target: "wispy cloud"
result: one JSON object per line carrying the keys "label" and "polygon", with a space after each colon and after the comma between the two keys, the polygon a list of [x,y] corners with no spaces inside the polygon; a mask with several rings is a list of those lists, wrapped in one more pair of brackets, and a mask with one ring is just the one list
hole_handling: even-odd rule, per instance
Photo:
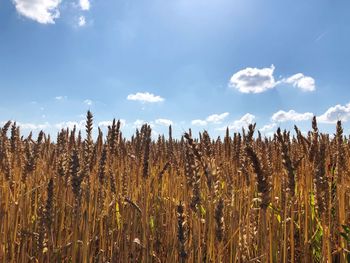
{"label": "wispy cloud", "polygon": [[18,13],[28,18],[36,21],[43,24],[54,24],[56,19],[60,17],[59,6],[62,0],[12,0]]}
{"label": "wispy cloud", "polygon": [[317,42],[324,38],[328,32],[329,31],[325,31],[323,32],[319,35],[316,37],[315,42]]}
{"label": "wispy cloud", "polygon": [[165,99],[160,96],[152,94],[153,93],[145,92],[138,92],[135,94],[130,94],[127,96],[127,100],[138,101],[142,102],[143,103],[152,103],[161,102],[165,100]]}
{"label": "wispy cloud", "polygon": [[84,104],[89,105],[87,106],[91,106],[93,103],[93,101],[89,99],[85,99],[87,100],[84,100]]}
{"label": "wispy cloud", "polygon": [[67,96],[57,96],[56,95],[55,100],[60,101],[66,100],[67,98]]}
{"label": "wispy cloud", "polygon": [[196,119],[194,120],[192,120],[191,123],[192,125],[197,126],[206,126],[207,124],[208,123],[204,120]]}

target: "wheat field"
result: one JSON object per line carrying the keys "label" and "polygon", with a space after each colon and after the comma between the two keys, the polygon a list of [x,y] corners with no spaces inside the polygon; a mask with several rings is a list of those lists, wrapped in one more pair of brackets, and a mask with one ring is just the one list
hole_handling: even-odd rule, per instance
{"label": "wheat field", "polygon": [[86,131],[64,129],[59,132],[56,138],[42,132],[35,138],[31,135],[23,137],[15,123],[8,122],[0,130],[0,262],[232,262],[349,262],[350,236],[350,177],[349,173],[350,141],[343,133],[341,122],[337,123],[334,136],[319,132],[316,117],[312,122],[312,130],[304,135],[296,126],[294,131],[282,131],[278,129],[272,137],[265,138],[251,125],[240,132],[230,134],[229,129],[223,138],[213,138],[205,131],[197,135],[187,131],[180,139],[173,139],[171,127],[168,134],[152,139],[150,126],[145,124],[129,139],[124,138],[120,128],[120,122],[114,120],[106,135],[99,128],[97,139],[93,139],[93,116],[89,110],[86,119]]}

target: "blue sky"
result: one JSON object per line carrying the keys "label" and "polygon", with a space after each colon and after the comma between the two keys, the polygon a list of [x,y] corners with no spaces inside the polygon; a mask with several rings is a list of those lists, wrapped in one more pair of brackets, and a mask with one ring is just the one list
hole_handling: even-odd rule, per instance
{"label": "blue sky", "polygon": [[140,123],[147,121],[151,123],[157,133],[167,132],[167,125],[172,123],[176,136],[191,127],[195,132],[207,129],[214,135],[222,135],[227,125],[233,132],[252,122],[256,122],[263,133],[269,134],[279,126],[290,129],[296,124],[304,130],[309,129],[312,115],[318,116],[321,128],[329,133],[335,131],[334,122],[338,119],[343,119],[346,133],[350,127],[347,122],[350,118],[350,98],[348,94],[350,50],[350,2],[346,0],[333,1],[313,0],[175,0],[171,1],[157,0],[71,0],[0,0],[0,122],[11,119],[20,123],[24,131],[30,129],[54,132],[63,127],[75,124],[82,126],[86,110],[91,109],[95,117],[95,124],[104,128],[112,118],[123,119],[125,135],[130,135]]}

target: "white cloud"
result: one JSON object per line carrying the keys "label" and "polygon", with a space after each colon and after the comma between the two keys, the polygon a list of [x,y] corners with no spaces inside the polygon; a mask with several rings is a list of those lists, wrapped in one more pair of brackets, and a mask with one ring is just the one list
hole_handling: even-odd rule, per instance
{"label": "white cloud", "polygon": [[259,129],[260,132],[265,133],[272,131],[277,125],[276,123],[272,123],[264,125],[261,129]]}
{"label": "white cloud", "polygon": [[[16,125],[21,128],[19,129],[30,130],[43,130],[51,127],[51,125],[47,122],[39,124],[32,123],[28,123],[16,122]],[[0,124],[2,126],[6,124],[8,122],[6,121],[2,121]],[[10,121],[13,123],[16,121],[12,120]]]}
{"label": "white cloud", "polygon": [[55,19],[59,18],[60,14],[58,7],[62,0],[13,0],[17,11],[19,14],[43,24],[55,24]]}
{"label": "white cloud", "polygon": [[233,74],[229,82],[229,87],[234,88],[243,93],[260,93],[273,88],[277,85],[276,84],[273,74],[275,68],[273,64],[272,67],[259,69],[260,68],[251,68],[249,67],[245,69],[238,71],[237,73]]}
{"label": "white cloud", "polygon": [[230,114],[227,112],[220,114],[213,114],[207,117],[206,120],[207,122],[216,123],[220,123]]}
{"label": "white cloud", "polygon": [[290,84],[291,84],[295,87],[296,87],[302,90],[303,91],[313,91],[316,89],[315,86],[315,81],[312,77],[306,76],[305,77],[302,73],[298,73],[288,78],[283,80],[283,82]]}
{"label": "white cloud", "polygon": [[197,119],[191,121],[191,124],[197,126],[206,126],[206,125],[211,123],[215,124],[219,124],[230,114],[227,112],[225,112],[221,114],[213,114],[208,116],[205,120]]}
{"label": "white cloud", "polygon": [[112,121],[102,121],[98,123],[98,126],[101,127],[107,127],[112,125]]}
{"label": "white cloud", "polygon": [[253,68],[249,67],[241,70],[233,74],[229,82],[229,87],[236,89],[242,93],[261,93],[266,91],[272,89],[281,84],[289,84],[303,91],[316,91],[315,81],[312,77],[306,76],[302,73],[298,73],[287,78],[283,78],[282,80],[276,81],[273,75],[275,68],[273,64],[271,67],[265,68]]}
{"label": "white cloud", "polygon": [[301,113],[299,113],[293,110],[289,110],[288,112],[281,110],[272,115],[271,120],[275,122],[281,122],[294,121],[296,122],[301,121],[305,121],[309,120],[313,118],[314,114],[309,112]]}
{"label": "white cloud", "polygon": [[57,96],[56,95],[55,100],[60,101],[68,99],[67,98],[67,96]]}
{"label": "white cloud", "polygon": [[150,125],[151,129],[152,128],[154,127],[154,123],[153,122],[149,122],[142,120],[138,119],[133,123],[133,127],[136,128],[141,128],[142,126],[142,125],[146,124]]}
{"label": "white cloud", "polygon": [[[99,127],[105,127],[112,126],[112,121],[100,121],[98,124]],[[126,126],[126,121],[127,120],[123,119],[118,120],[120,121],[120,127],[122,128]]]}
{"label": "white cloud", "polygon": [[231,129],[241,129],[242,127],[246,127],[250,124],[254,123],[256,117],[253,115],[249,113],[247,113],[238,120],[234,121],[234,123],[228,127]]}
{"label": "white cloud", "polygon": [[145,123],[147,123],[143,120],[138,119],[133,123],[135,127],[139,128],[140,127]]}
{"label": "white cloud", "polygon": [[348,121],[350,118],[350,103],[349,103],[345,105],[344,106],[339,104],[329,108],[325,113],[319,116],[318,116],[317,120],[320,122],[327,123],[335,123],[339,120],[343,121],[344,122]]}
{"label": "white cloud", "polygon": [[270,123],[265,125],[261,128],[259,130],[264,136],[269,137],[273,137],[274,135],[274,129],[276,128],[277,124],[275,123]]}
{"label": "white cloud", "polygon": [[249,113],[247,113],[240,118],[241,119],[236,120],[231,124],[227,126],[219,128],[217,130],[223,131],[226,130],[227,127],[231,130],[239,130],[243,128],[245,128],[250,124],[254,123],[256,117],[253,115]]}
{"label": "white cloud", "polygon": [[127,100],[139,101],[143,103],[147,102],[150,103],[160,102],[164,101],[164,98],[155,95],[151,93],[147,92],[141,93],[143,92],[138,92],[135,94],[130,94],[127,96]]}
{"label": "white cloud", "polygon": [[[84,130],[85,128],[86,122],[85,120],[81,120],[79,121],[73,121],[61,122],[53,124],[51,124],[48,122],[43,123],[39,124],[33,123],[28,123],[16,122],[18,126],[22,129],[27,130],[43,130],[51,128],[60,130],[63,129],[67,129],[65,128],[73,129],[75,125],[77,130]],[[112,121],[100,121],[98,124],[99,127],[107,127],[112,125]],[[120,123],[121,123],[120,127],[122,128],[126,126],[126,120],[124,119],[119,119]],[[6,122],[2,121],[1,123],[0,121],[0,125],[4,125]],[[13,120],[12,123],[14,122]]]}
{"label": "white cloud", "polygon": [[85,11],[89,10],[90,8],[90,4],[89,0],[80,0],[79,3],[81,9]]}
{"label": "white cloud", "polygon": [[64,129],[66,128],[73,129],[75,125],[77,130],[81,130],[85,129],[86,120],[82,120],[78,122],[74,121],[61,122],[54,125],[56,129]]}
{"label": "white cloud", "polygon": [[122,128],[126,126],[126,121],[127,120],[123,119],[118,120],[120,121],[121,125],[120,127]]}
{"label": "white cloud", "polygon": [[80,16],[79,18],[78,25],[81,27],[86,25],[86,20],[84,16]]}
{"label": "white cloud", "polygon": [[199,126],[206,126],[207,124],[207,122],[203,120],[197,119],[196,120],[192,120],[191,123],[192,125]]}
{"label": "white cloud", "polygon": [[157,119],[156,118],[155,123],[159,125],[168,126],[173,125],[173,122],[171,120],[167,119]]}
{"label": "white cloud", "polygon": [[85,99],[87,100],[84,100],[84,104],[89,105],[87,106],[91,106],[93,103],[93,101],[89,99]]}
{"label": "white cloud", "polygon": [[46,129],[50,127],[50,124],[47,122],[46,122],[42,124],[27,123],[23,123],[17,122],[17,124],[21,129],[30,130],[42,130]]}

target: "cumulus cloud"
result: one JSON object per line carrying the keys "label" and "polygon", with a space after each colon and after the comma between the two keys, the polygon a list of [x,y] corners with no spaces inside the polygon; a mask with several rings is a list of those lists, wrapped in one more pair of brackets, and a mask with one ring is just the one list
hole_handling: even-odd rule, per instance
{"label": "cumulus cloud", "polygon": [[303,121],[311,120],[314,115],[313,113],[307,112],[303,113],[299,113],[293,110],[289,110],[288,112],[281,110],[272,115],[271,120],[275,122],[279,122],[296,121],[294,122]]}
{"label": "cumulus cloud", "polygon": [[138,101],[142,102],[143,103],[153,103],[160,102],[164,101],[164,98],[161,97],[157,95],[157,96],[151,93],[147,92],[141,93],[143,92],[138,92],[135,94],[130,94],[127,96],[127,100]]}
{"label": "cumulus cloud", "polygon": [[173,125],[173,122],[171,120],[167,119],[163,119],[159,118],[161,119],[157,119],[156,118],[155,123],[159,125],[168,126]]}
{"label": "cumulus cloud", "polygon": [[58,8],[62,0],[13,0],[16,9],[18,13],[28,18],[36,21],[43,24],[54,24],[56,19],[60,17],[60,13]]}
{"label": "cumulus cloud", "polygon": [[275,130],[276,126],[277,128],[277,123],[270,123],[263,126],[263,127],[258,130],[265,136],[269,137],[273,137]]}
{"label": "cumulus cloud", "polygon": [[234,121],[234,122],[227,126],[219,128],[217,130],[223,131],[226,130],[227,127],[231,130],[240,130],[240,129],[248,127],[248,125],[254,123],[256,118],[253,114],[247,113],[244,115],[239,119]]}
{"label": "cumulus cloud", "polygon": [[250,124],[254,123],[256,117],[253,115],[249,113],[247,113],[239,119],[233,122],[233,124],[229,125],[229,129],[241,129],[242,127],[246,127]]}
{"label": "cumulus cloud", "polygon": [[90,4],[89,0],[80,0],[79,3],[81,9],[85,11],[89,10],[90,8]]}
{"label": "cumulus cloud", "polygon": [[56,123],[54,126],[55,128],[60,129],[67,129],[65,128],[73,129],[74,127],[75,126],[77,130],[80,130],[85,129],[86,121],[84,120],[80,120],[82,121],[71,121]]}
{"label": "cumulus cloud", "polygon": [[229,81],[229,87],[237,90],[242,93],[261,93],[266,91],[272,89],[281,84],[289,84],[303,91],[314,91],[316,88],[314,79],[301,73],[296,74],[278,81],[276,81],[273,74],[275,69],[274,64],[269,67],[263,68],[253,68],[249,67],[241,70],[232,75]]}
{"label": "cumulus cloud", "polygon": [[221,114],[213,114],[211,115],[206,118],[206,121],[212,123],[220,123],[230,114],[227,112],[225,112]]}
{"label": "cumulus cloud", "polygon": [[260,132],[265,133],[270,132],[278,125],[275,123],[269,123],[271,124],[267,124],[263,126],[263,127],[259,129]]}
{"label": "cumulus cloud", "polygon": [[217,114],[213,114],[208,116],[205,120],[197,119],[191,121],[191,124],[197,126],[206,126],[206,125],[211,123],[215,124],[219,124],[230,114],[227,112],[223,112],[225,113]]}
{"label": "cumulus cloud", "polygon": [[79,27],[82,27],[86,25],[86,20],[84,16],[80,16],[79,19],[78,23]]}
{"label": "cumulus cloud", "polygon": [[313,91],[316,89],[315,85],[315,81],[312,77],[306,76],[305,77],[302,73],[298,73],[288,78],[283,80],[283,82],[290,84],[291,84],[295,87],[296,87],[303,91]]}
{"label": "cumulus cloud", "polygon": [[335,123],[339,120],[343,121],[344,122],[348,121],[350,118],[350,103],[343,105],[338,104],[334,106],[329,108],[325,113],[317,117],[319,122],[328,123]]}
{"label": "cumulus cloud", "polygon": [[249,67],[245,69],[241,70],[234,74],[232,76],[229,82],[229,87],[234,88],[243,93],[260,93],[270,89],[274,88],[276,84],[273,74],[275,68],[272,64],[271,67],[259,69],[260,68],[251,68]]}

